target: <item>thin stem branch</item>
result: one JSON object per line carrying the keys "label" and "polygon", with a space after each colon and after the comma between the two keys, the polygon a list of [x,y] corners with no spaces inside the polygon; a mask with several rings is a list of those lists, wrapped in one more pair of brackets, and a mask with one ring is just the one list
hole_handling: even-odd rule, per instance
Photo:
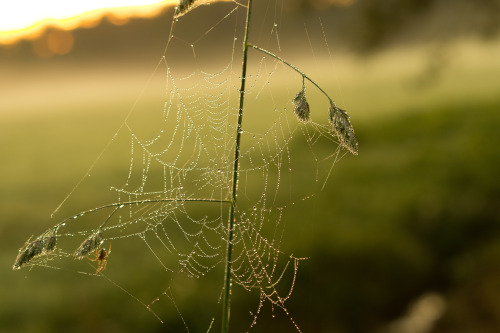
{"label": "thin stem branch", "polygon": [[51,229],[59,228],[60,226],[69,221],[85,215],[91,213],[104,209],[109,208],[116,207],[115,211],[125,206],[131,205],[135,205],[151,203],[168,202],[201,202],[224,203],[233,203],[229,200],[221,200],[205,198],[196,198],[192,199],[188,198],[184,199],[162,198],[160,199],[150,199],[131,201],[124,202],[120,202],[108,204],[85,211],[79,213],[66,218],[59,223]]}
{"label": "thin stem branch", "polygon": [[292,65],[285,60],[281,58],[273,53],[269,51],[252,44],[247,44],[247,46],[264,53],[270,56],[286,65],[298,73],[302,76],[303,80],[306,79],[318,88],[328,99],[334,106],[336,106],[335,102],[331,99],[327,93],[315,82],[306,74],[298,68]]}
{"label": "thin stem branch", "polygon": [[233,176],[232,199],[228,224],[228,234],[226,260],[223,301],[221,332],[224,333],[229,333],[230,302],[231,288],[232,253],[235,221],[235,211],[237,203],[237,194],[238,174],[241,136],[242,132],[243,109],[244,105],[245,89],[247,65],[248,53],[248,41],[251,12],[252,0],[249,0],[248,3],[244,41],[243,42],[243,52],[242,69],[240,95],[238,114],[238,122],[237,127],[234,160]]}

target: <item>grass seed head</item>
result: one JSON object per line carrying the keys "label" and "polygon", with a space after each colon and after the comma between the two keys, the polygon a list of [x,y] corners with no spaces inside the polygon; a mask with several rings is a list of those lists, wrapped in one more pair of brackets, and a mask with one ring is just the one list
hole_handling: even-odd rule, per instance
{"label": "grass seed head", "polygon": [[43,244],[43,240],[38,239],[34,241],[33,241],[25,246],[19,250],[19,253],[13,266],[13,269],[19,269],[25,264],[29,262],[30,260],[39,255],[42,254],[44,248]]}
{"label": "grass seed head", "polygon": [[99,247],[103,241],[101,232],[93,233],[90,237],[83,241],[74,254],[77,260],[78,259],[82,259]]}
{"label": "grass seed head", "polygon": [[342,146],[356,156],[358,153],[358,143],[355,136],[353,128],[349,121],[349,117],[346,111],[339,108],[331,102],[329,113],[329,118],[333,126],[333,130],[338,138],[339,142]]}
{"label": "grass seed head", "polygon": [[43,248],[44,253],[48,253],[47,254],[51,252],[55,249],[57,239],[55,234],[53,232],[43,239]]}
{"label": "grass seed head", "polygon": [[302,90],[297,93],[293,100],[294,107],[294,111],[300,120],[305,121],[309,120],[310,114],[310,110],[309,105],[306,99],[305,93],[305,89],[303,87]]}
{"label": "grass seed head", "polygon": [[183,15],[192,9],[194,9],[197,5],[196,3],[201,1],[199,0],[180,0],[178,5],[175,10],[174,17],[175,18],[179,17]]}
{"label": "grass seed head", "polygon": [[55,248],[57,239],[54,231],[44,233],[35,240],[27,244],[19,250],[19,253],[13,266],[13,269],[20,269],[23,265],[27,263],[32,259],[40,255],[44,254],[48,254],[52,252]]}

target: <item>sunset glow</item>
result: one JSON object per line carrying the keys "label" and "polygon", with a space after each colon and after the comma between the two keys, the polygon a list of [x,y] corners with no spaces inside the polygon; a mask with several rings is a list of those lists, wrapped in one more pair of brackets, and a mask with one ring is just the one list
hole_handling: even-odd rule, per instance
{"label": "sunset glow", "polygon": [[74,0],[47,0],[43,1],[35,0],[18,0],[14,1],[0,1],[0,44],[10,44],[22,39],[37,39],[48,25],[62,30],[52,37],[52,45],[56,45],[55,40],[64,40],[64,47],[54,49],[63,52],[67,49],[71,49],[72,41],[71,33],[64,32],[80,27],[92,27],[97,25],[104,17],[114,24],[118,25],[126,23],[132,17],[153,17],[159,14],[165,6],[178,4],[178,0]]}

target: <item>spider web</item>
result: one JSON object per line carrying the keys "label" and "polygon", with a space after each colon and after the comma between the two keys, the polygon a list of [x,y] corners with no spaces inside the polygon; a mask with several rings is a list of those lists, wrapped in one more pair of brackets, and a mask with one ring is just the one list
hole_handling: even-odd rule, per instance
{"label": "spider web", "polygon": [[[288,208],[303,204],[323,187],[333,166],[342,154],[328,118],[328,102],[307,85],[313,111],[308,122],[301,121],[294,113],[293,99],[302,86],[302,77],[281,62],[255,50],[250,51],[243,124],[241,129],[237,128],[241,59],[241,45],[246,7],[235,2],[197,8],[206,12],[206,20],[200,22],[189,14],[173,20],[165,51],[152,75],[163,78],[161,97],[152,101],[142,94],[101,155],[56,211],[58,215],[68,210],[69,201],[94,207],[62,220],[38,239],[57,236],[57,246],[48,255],[35,257],[27,265],[69,269],[84,274],[102,276],[142,304],[162,322],[181,322],[184,331],[212,331],[219,325],[227,244],[228,223],[232,192],[236,133],[240,130],[241,140],[232,263],[233,301],[245,290],[254,296],[254,305],[248,316],[247,329],[255,327],[264,307],[281,310],[291,323],[291,328],[301,331],[287,307],[302,259],[283,250]],[[283,14],[282,1],[268,5],[264,19],[254,25],[264,31],[256,39],[277,54],[282,54],[278,24]],[[99,196],[85,199],[84,183],[96,186],[89,178],[96,173],[97,165],[105,165],[113,161],[113,171],[101,178]],[[195,290],[200,293],[206,308],[196,324],[186,322],[191,302],[198,302]],[[126,269],[138,271],[149,279],[142,291],[137,291],[125,274]],[[83,251],[79,258],[97,259],[101,247],[109,252],[97,262],[74,260],[76,248]],[[82,248],[90,240],[97,245]],[[135,256],[134,266],[129,260]]]}

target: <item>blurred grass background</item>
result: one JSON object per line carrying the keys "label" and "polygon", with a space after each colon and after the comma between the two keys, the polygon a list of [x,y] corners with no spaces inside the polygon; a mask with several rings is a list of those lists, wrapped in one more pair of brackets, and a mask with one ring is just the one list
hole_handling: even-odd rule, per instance
{"label": "blurred grass background", "polygon": [[[500,162],[500,112],[500,47],[498,33],[498,1],[478,1],[471,10],[466,1],[379,1],[357,1],[350,7],[326,6],[326,2],[291,1],[283,10],[285,17],[280,33],[284,49],[294,49],[288,59],[320,82],[349,111],[360,145],[359,157],[346,157],[336,164],[325,189],[313,200],[289,212],[284,250],[309,259],[302,263],[294,293],[288,305],[294,319],[305,332],[498,332],[500,328],[500,184],[498,173]],[[11,270],[18,249],[30,235],[37,235],[56,222],[49,215],[89,167],[116,130],[142,90],[165,45],[171,11],[153,20],[137,20],[118,28],[105,22],[91,30],[75,30],[75,49],[66,56],[42,59],[32,55],[28,41],[2,50],[0,61],[0,152],[1,270],[0,332],[82,332],[90,330],[112,332],[161,331],[185,331],[174,309],[161,311],[168,324],[162,327],[144,307],[104,280],[51,269]],[[130,251],[126,257],[114,255],[112,269],[127,275],[126,287],[140,297],[142,284],[161,286],[162,281],[153,281],[142,252]],[[210,293],[223,282],[216,280],[215,285],[185,285],[190,292],[178,305],[188,310],[182,313],[193,332],[207,330],[204,323],[197,324]],[[234,332],[248,330],[248,308],[255,309],[255,296],[234,292],[232,326]],[[429,294],[439,300],[426,308],[437,316],[427,329],[411,323],[412,310]],[[290,323],[278,310],[274,319],[267,308],[253,331],[294,331]],[[318,24],[317,16],[321,16],[333,59],[311,52],[325,46]],[[141,100],[152,104],[159,91],[142,94]],[[152,79],[150,86],[163,88],[161,75]],[[304,45],[304,21],[313,47]],[[101,193],[90,189],[82,195],[97,197]],[[136,263],[141,270],[119,269],[120,263],[127,268]],[[199,7],[195,20],[207,18]],[[299,34],[301,47],[292,48]],[[323,71],[326,62],[334,72]]]}

